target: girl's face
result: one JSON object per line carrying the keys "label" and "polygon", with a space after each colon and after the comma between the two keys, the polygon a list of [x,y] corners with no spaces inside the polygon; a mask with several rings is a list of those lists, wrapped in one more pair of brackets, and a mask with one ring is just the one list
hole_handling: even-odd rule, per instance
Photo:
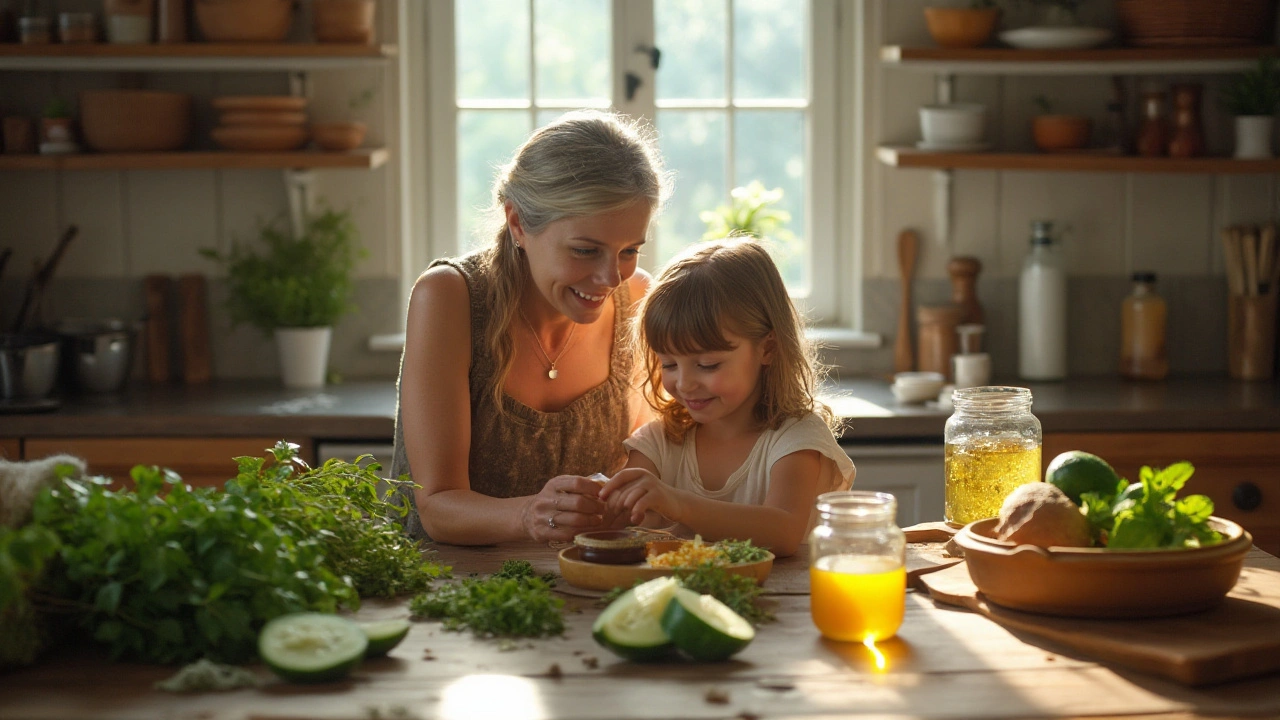
{"label": "girl's face", "polygon": [[772,361],[772,338],[754,341],[731,332],[723,333],[732,346],[730,350],[706,352],[686,355],[657,353],[662,369],[662,382],[665,390],[688,410],[692,419],[701,425],[716,424],[745,429],[754,423],[753,410],[760,398],[762,369]]}
{"label": "girl's face", "polygon": [[509,205],[507,211],[508,224],[515,240],[524,249],[533,283],[554,310],[577,323],[588,324],[599,318],[607,298],[635,272],[641,247],[645,242],[651,211],[648,203],[638,202],[623,209],[585,217],[567,218],[550,223],[543,231],[534,235],[525,232],[514,209]]}

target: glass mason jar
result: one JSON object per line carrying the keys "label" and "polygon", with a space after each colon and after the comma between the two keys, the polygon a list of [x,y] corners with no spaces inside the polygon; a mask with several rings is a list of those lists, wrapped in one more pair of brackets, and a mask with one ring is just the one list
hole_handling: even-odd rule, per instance
{"label": "glass mason jar", "polygon": [[1015,387],[987,386],[960,389],[953,392],[953,412],[945,427],[944,518],[948,524],[959,526],[978,520],[997,516],[1004,499],[1018,486],[1041,479],[1041,457],[1042,435],[1040,421],[1031,413],[1032,397],[1030,389]]}
{"label": "glass mason jar", "polygon": [[891,494],[863,491],[840,491],[821,494],[815,503],[820,518],[809,538],[811,557],[811,614],[815,625],[825,637],[836,641],[873,642],[893,637],[902,623],[905,607],[905,534],[896,526],[896,499]]}

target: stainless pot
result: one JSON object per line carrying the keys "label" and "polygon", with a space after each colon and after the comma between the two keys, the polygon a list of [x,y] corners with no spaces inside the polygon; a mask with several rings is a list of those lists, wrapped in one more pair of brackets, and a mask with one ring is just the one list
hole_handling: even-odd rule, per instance
{"label": "stainless pot", "polygon": [[105,320],[64,320],[58,324],[57,330],[62,339],[64,362],[68,374],[79,389],[92,393],[108,393],[120,391],[127,382],[132,368],[136,329],[135,324],[115,319]]}
{"label": "stainless pot", "polygon": [[25,400],[40,399],[49,395],[54,388],[57,378],[59,341],[56,337],[38,334],[0,334],[0,400]]}

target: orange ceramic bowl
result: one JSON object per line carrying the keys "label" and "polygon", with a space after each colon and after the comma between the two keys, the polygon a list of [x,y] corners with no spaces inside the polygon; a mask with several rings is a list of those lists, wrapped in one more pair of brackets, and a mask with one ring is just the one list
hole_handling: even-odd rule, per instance
{"label": "orange ceramic bowl", "polygon": [[995,531],[996,517],[969,523],[957,533],[955,540],[962,548],[972,581],[988,601],[1007,608],[1050,615],[1097,618],[1128,618],[1169,616],[1205,610],[1219,604],[1236,583],[1253,540],[1249,533],[1234,522],[1213,516],[1210,525],[1224,536],[1218,545],[1200,548],[1121,550],[1066,547],[1043,548],[997,540]]}
{"label": "orange ceramic bowl", "polygon": [[367,129],[366,124],[359,122],[336,122],[334,123],[313,123],[311,128],[312,139],[319,148],[326,151],[337,152],[349,151],[359,147],[363,142]]}
{"label": "orange ceramic bowl", "polygon": [[84,140],[90,149],[101,152],[154,152],[178,150],[186,146],[191,136],[193,100],[189,94],[143,90],[87,90],[80,93],[81,130]]}
{"label": "orange ceramic bowl", "polygon": [[1091,119],[1084,116],[1062,115],[1041,115],[1033,118],[1033,137],[1036,147],[1045,152],[1065,152],[1079,150],[1088,147],[1092,126]]}
{"label": "orange ceramic bowl", "polygon": [[293,19],[294,0],[196,0],[194,7],[196,23],[205,40],[212,42],[279,42],[284,40],[290,31]]}
{"label": "orange ceramic bowl", "polygon": [[962,48],[973,48],[985,45],[993,35],[999,15],[999,8],[961,8],[927,7],[923,9],[929,32],[936,44],[943,48],[953,49]]}
{"label": "orange ceramic bowl", "polygon": [[283,152],[299,149],[308,139],[308,132],[305,126],[269,125],[236,125],[215,127],[211,131],[211,136],[217,144],[227,150],[249,152]]}

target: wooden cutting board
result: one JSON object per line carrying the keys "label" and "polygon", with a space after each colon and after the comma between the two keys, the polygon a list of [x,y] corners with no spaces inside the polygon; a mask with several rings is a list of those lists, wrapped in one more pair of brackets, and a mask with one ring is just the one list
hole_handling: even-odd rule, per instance
{"label": "wooden cutting board", "polygon": [[1247,557],[1241,578],[1222,605],[1213,610],[1176,617],[1141,620],[1106,620],[1063,618],[1011,610],[986,602],[972,582],[963,563],[918,578],[936,602],[961,606],[980,613],[1007,628],[1057,643],[1092,659],[1166,677],[1184,685],[1200,686],[1280,672],[1280,559],[1254,548]]}

